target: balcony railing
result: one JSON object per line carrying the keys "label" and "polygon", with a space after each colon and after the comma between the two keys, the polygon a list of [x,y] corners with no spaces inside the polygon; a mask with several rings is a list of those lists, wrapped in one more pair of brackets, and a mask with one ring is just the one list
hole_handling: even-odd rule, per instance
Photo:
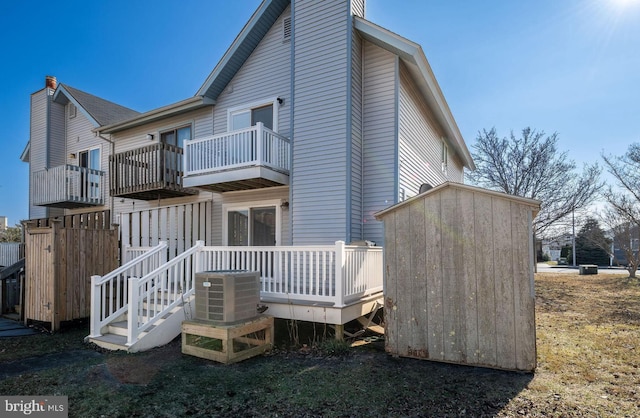
{"label": "balcony railing", "polygon": [[288,179],[290,167],[290,143],[289,139],[267,128],[261,122],[252,127],[217,135],[185,141],[185,185],[202,187],[217,191],[248,189],[288,184]]}
{"label": "balcony railing", "polygon": [[103,190],[104,173],[98,170],[66,164],[33,173],[31,181],[33,196],[33,204],[37,206],[46,206],[64,208],[71,208],[104,205]]}
{"label": "balcony railing", "polygon": [[183,188],[183,148],[163,143],[157,143],[151,145],[120,153],[110,156],[110,195],[145,200],[191,195],[196,194],[198,190]]}

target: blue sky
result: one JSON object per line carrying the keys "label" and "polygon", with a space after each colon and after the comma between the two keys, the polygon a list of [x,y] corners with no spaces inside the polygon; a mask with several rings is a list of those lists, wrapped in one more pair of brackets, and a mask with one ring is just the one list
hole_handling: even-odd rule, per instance
{"label": "blue sky", "polygon": [[[528,126],[550,133],[558,131],[560,150],[567,150],[578,165],[599,161],[602,150],[621,155],[631,142],[640,142],[640,0],[549,0],[513,1],[367,0],[367,18],[377,24],[421,44],[470,150],[479,130],[496,127],[501,137]],[[0,124],[3,128],[0,157],[0,215],[8,216],[10,225],[28,217],[28,167],[18,159],[29,138],[29,95],[43,87],[45,75],[55,75],[60,82],[142,112],[193,96],[258,5],[260,0],[170,0],[36,1],[8,1],[0,3],[0,80]]]}

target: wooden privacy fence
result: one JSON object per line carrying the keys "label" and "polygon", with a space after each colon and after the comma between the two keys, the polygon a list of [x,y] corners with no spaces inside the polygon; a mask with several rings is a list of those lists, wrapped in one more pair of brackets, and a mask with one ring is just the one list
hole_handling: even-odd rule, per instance
{"label": "wooden privacy fence", "polygon": [[47,221],[28,223],[25,236],[26,247],[25,262],[25,301],[23,310],[25,321],[32,320],[51,323],[51,330],[58,329],[61,322],[90,316],[90,279],[92,275],[101,275],[116,269],[118,262],[118,231],[108,226],[109,213],[106,211],[89,214],[75,215]]}

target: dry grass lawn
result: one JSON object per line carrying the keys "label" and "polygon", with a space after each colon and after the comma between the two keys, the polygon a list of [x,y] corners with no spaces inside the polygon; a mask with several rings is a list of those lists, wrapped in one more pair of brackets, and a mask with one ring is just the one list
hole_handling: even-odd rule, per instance
{"label": "dry grass lawn", "polygon": [[[161,348],[138,354],[96,353],[93,347],[81,342],[87,330],[80,328],[54,334],[0,340],[0,395],[65,395],[69,397],[70,416],[143,417],[279,416],[286,417],[434,416],[629,417],[640,416],[640,282],[618,275],[580,276],[576,274],[541,273],[536,275],[536,311],[538,367],[534,375],[390,357],[374,344],[349,349],[345,355],[308,349],[280,351],[228,366],[181,354],[179,340]],[[78,357],[75,363],[48,364],[46,368],[7,373],[10,369],[30,362],[22,359],[55,359],[56,353],[72,353]]]}

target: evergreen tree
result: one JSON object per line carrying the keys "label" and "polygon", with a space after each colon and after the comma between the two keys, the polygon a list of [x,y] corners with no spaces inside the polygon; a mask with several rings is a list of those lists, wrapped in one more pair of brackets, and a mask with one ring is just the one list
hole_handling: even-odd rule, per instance
{"label": "evergreen tree", "polygon": [[609,256],[611,243],[610,239],[606,237],[597,220],[588,217],[586,224],[581,229],[576,237],[576,264],[584,264],[609,265]]}

